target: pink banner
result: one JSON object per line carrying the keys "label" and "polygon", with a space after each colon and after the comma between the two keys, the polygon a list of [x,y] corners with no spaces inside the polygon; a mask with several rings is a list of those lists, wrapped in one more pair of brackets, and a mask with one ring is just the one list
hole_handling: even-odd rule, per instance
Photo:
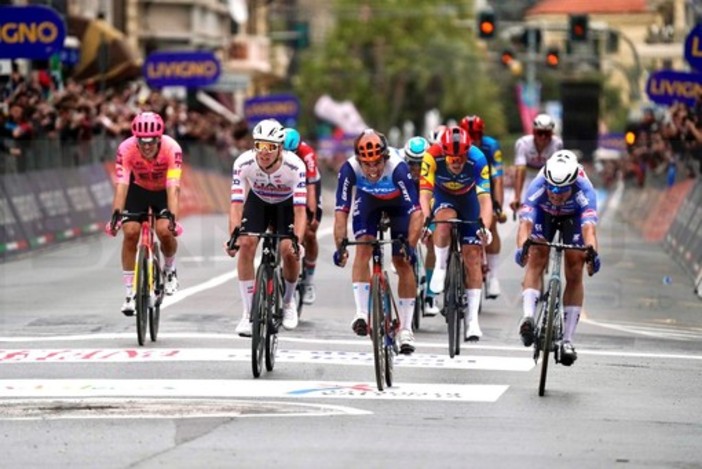
{"label": "pink banner", "polygon": [[524,133],[529,135],[532,131],[532,127],[533,121],[540,109],[540,85],[536,84],[529,87],[527,84],[519,83],[516,88],[517,94],[517,102]]}

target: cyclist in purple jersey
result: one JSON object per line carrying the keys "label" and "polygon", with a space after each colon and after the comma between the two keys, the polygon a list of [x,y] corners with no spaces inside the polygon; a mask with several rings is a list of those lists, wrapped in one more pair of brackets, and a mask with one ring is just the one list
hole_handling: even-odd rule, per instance
{"label": "cyclist in purple jersey", "polygon": [[[530,246],[525,256],[523,246],[527,238],[552,241],[557,230],[561,231],[564,243],[592,247],[596,252],[589,262],[589,273],[593,274],[600,270],[600,261],[597,251],[596,225],[598,221],[596,195],[593,187],[577,160],[577,156],[569,150],[560,150],[551,157],[528,188],[526,198],[519,213],[520,219],[515,257],[516,264],[527,267],[523,283],[523,316],[519,328],[524,346],[531,346],[533,339],[536,304],[540,296],[541,277],[549,258],[549,248],[536,245]],[[563,295],[564,327],[561,364],[569,366],[578,358],[572,342],[580,315],[584,298],[583,269],[587,253],[579,251],[567,250],[564,254],[566,284]]]}

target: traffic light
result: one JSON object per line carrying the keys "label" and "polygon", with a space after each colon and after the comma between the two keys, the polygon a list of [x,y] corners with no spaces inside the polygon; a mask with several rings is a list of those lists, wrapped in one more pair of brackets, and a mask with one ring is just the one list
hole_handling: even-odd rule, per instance
{"label": "traffic light", "polygon": [[587,41],[588,37],[588,15],[582,14],[578,14],[574,15],[569,15],[569,40],[576,42],[582,42]]}
{"label": "traffic light", "polygon": [[495,12],[488,10],[483,10],[478,13],[478,19],[477,23],[478,33],[479,38],[484,39],[491,39],[495,36],[496,30],[496,21]]}
{"label": "traffic light", "polygon": [[504,49],[501,55],[501,62],[505,67],[509,67],[514,60],[515,59],[514,54],[510,49]]}
{"label": "traffic light", "polygon": [[551,68],[558,68],[560,63],[560,59],[559,55],[560,53],[558,48],[553,47],[549,48],[546,54],[546,65]]}

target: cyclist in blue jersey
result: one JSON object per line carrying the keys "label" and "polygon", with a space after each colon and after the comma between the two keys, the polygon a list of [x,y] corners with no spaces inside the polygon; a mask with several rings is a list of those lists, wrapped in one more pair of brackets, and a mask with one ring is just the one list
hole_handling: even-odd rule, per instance
{"label": "cyclist in blue jersey", "polygon": [[[421,169],[421,165],[424,155],[430,144],[428,140],[420,136],[416,136],[409,139],[406,143],[403,149],[404,158],[410,169],[411,176],[419,193],[419,185]],[[424,268],[426,276],[427,287],[424,314],[427,316],[434,316],[439,313],[439,309],[436,303],[436,293],[431,290],[428,286],[432,278],[435,262],[435,257],[432,236],[427,236],[425,242],[427,250],[424,262]]]}
{"label": "cyclist in blue jersey", "polygon": [[[493,211],[490,193],[489,170],[485,156],[479,148],[472,146],[469,134],[458,126],[450,126],[439,136],[439,142],[429,148],[423,159],[420,186],[420,201],[422,212],[427,219],[433,216],[436,221],[458,218],[464,221],[476,221],[480,218],[487,228],[492,224]],[[477,341],[482,335],[478,320],[482,283],[481,244],[489,245],[492,240],[490,230],[476,226],[464,224],[460,226],[462,253],[466,271],[466,310],[464,314],[466,340]],[[429,287],[437,293],[443,291],[445,282],[450,240],[450,224],[438,223],[434,235],[436,262],[435,268]]]}
{"label": "cyclist in blue jersey", "polygon": [[[353,205],[352,229],[357,241],[376,239],[377,226],[384,211],[390,219],[391,238],[405,237],[409,246],[404,256],[399,245],[392,244],[392,261],[398,275],[398,307],[401,325],[400,336],[400,349],[402,353],[412,353],[415,349],[412,327],[416,290],[416,285],[412,265],[416,246],[421,232],[422,220],[416,188],[412,181],[408,167],[397,149],[389,147],[385,136],[372,129],[365,129],[354,141],[355,155],[345,162],[340,169],[336,194],[334,237],[337,249],[333,259],[336,266],[344,267],[348,258],[348,251],[340,251],[343,239],[347,238],[348,217]],[[353,288],[356,310],[352,325],[355,334],[363,336],[367,334],[367,325],[371,273],[370,266],[372,247],[368,245],[356,246],[352,275]]]}
{"label": "cyclist in blue jersey", "polygon": [[[523,316],[519,328],[524,346],[530,346],[533,342],[535,309],[539,298],[542,274],[550,256],[548,247],[535,245],[530,246],[525,256],[523,245],[528,238],[552,241],[557,228],[561,231],[564,243],[585,246],[592,246],[596,252],[588,262],[590,275],[600,270],[600,261],[597,251],[596,225],[598,221],[596,195],[592,185],[577,160],[577,156],[570,150],[560,150],[553,154],[527,189],[527,194],[519,214],[520,220],[515,257],[517,264],[526,268],[523,284]],[[566,250],[564,254],[566,284],[563,295],[564,327],[561,358],[562,365],[569,366],[578,358],[572,342],[580,315],[584,297],[583,270],[587,254],[580,251]]]}
{"label": "cyclist in blue jersey", "polygon": [[473,144],[483,151],[490,169],[490,180],[491,194],[494,214],[493,221],[489,228],[492,234],[493,240],[486,248],[488,271],[486,277],[486,298],[495,299],[500,295],[501,291],[497,273],[498,264],[501,247],[501,241],[497,227],[497,222],[504,223],[507,219],[502,210],[504,198],[502,151],[499,142],[493,137],[484,135],[485,124],[483,119],[476,115],[468,115],[461,120],[460,126],[469,133]]}

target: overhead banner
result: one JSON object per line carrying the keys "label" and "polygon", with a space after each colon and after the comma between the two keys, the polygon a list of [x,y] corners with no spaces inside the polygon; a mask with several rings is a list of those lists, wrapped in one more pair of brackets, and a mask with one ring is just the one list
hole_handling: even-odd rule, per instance
{"label": "overhead banner", "polygon": [[172,51],[170,52],[155,52],[149,55],[144,63],[143,74],[149,86],[155,88],[161,88],[167,86],[181,86],[189,88],[197,88],[211,85],[217,82],[221,72],[221,66],[219,60],[212,52],[202,51]]}
{"label": "overhead banner", "polygon": [[668,70],[660,70],[651,74],[648,79],[646,87],[646,91],[650,100],[658,104],[665,105],[671,105],[677,102],[684,103],[689,106],[694,106],[697,96],[702,94],[702,73],[691,73]]}
{"label": "overhead banner", "polygon": [[63,47],[66,35],[66,28],[63,20],[55,10],[44,6],[11,6],[7,7],[0,7],[0,58],[21,58],[42,59],[50,57],[53,53],[60,52]]}
{"label": "overhead banner", "polygon": [[258,96],[247,99],[244,104],[244,112],[248,125],[252,127],[261,120],[272,118],[277,120],[283,125],[287,127],[295,127],[300,111],[300,104],[298,99],[295,95],[289,94],[273,94],[275,95]]}

